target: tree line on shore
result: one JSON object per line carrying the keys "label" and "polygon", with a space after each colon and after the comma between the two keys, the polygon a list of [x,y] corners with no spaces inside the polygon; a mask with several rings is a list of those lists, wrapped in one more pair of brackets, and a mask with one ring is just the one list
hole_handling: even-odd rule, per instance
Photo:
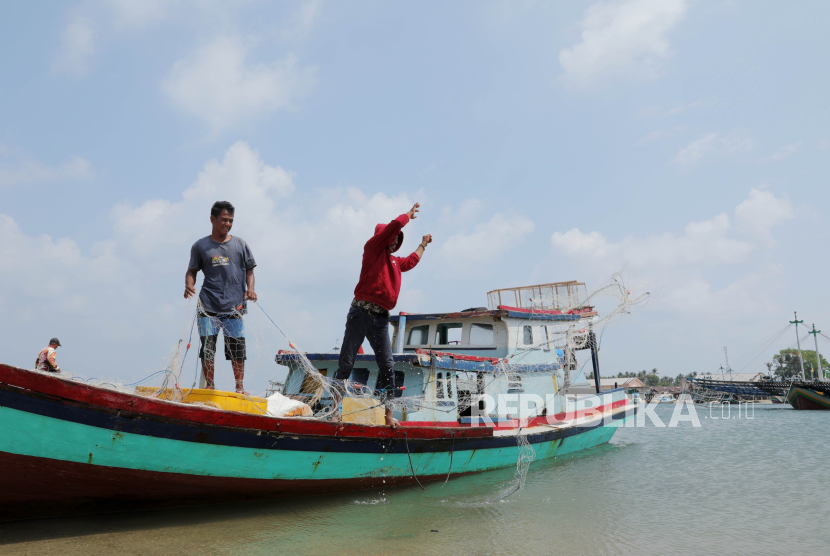
{"label": "tree line on shore", "polygon": [[[772,360],[766,364],[769,374],[783,378],[788,378],[800,376],[801,370],[798,356],[798,352],[796,348],[782,349]],[[802,358],[806,378],[812,378],[816,376],[817,365],[816,352],[813,350],[801,350]],[[820,355],[821,359],[821,377],[826,376],[823,374],[830,370],[830,365],[823,355]]]}
{"label": "tree line on shore", "polygon": [[696,371],[687,375],[679,374],[674,378],[667,376],[659,376],[657,368],[653,368],[651,371],[643,370],[639,372],[621,372],[615,377],[605,377],[608,378],[637,378],[645,385],[651,387],[664,387],[681,386],[683,380],[697,375]]}
{"label": "tree line on shore", "polygon": [[[783,378],[791,378],[800,376],[801,372],[797,348],[787,348],[774,355],[771,361],[766,363],[767,375]],[[621,372],[615,376],[604,378],[637,378],[648,387],[664,387],[681,386],[683,380],[697,376],[697,371],[685,375],[681,373],[673,378],[669,376],[660,376],[654,367],[651,371],[644,370],[637,372]],[[802,350],[802,357],[806,378],[816,377],[816,352],[812,350]],[[830,371],[830,364],[821,354],[821,361],[822,377]],[[723,371],[728,374],[730,370]]]}

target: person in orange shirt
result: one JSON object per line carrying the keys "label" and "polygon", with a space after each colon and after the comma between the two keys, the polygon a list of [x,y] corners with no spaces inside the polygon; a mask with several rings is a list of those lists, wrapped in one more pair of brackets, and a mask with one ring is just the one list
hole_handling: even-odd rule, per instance
{"label": "person in orange shirt", "polygon": [[61,344],[57,338],[52,338],[50,341],[48,346],[41,350],[36,360],[36,369],[40,371],[60,373],[60,369],[56,362],[56,350]]}

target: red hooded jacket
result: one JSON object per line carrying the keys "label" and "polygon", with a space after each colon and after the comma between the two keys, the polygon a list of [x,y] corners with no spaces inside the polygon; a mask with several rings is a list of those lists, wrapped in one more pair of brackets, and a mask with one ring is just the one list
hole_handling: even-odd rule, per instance
{"label": "red hooded jacket", "polygon": [[401,272],[409,271],[417,265],[420,259],[418,255],[414,252],[407,257],[396,257],[391,254],[388,249],[397,235],[398,245],[395,251],[399,249],[403,242],[404,233],[400,230],[409,222],[408,214],[403,214],[388,224],[378,224],[375,229],[375,234],[364,246],[364,251],[360,278],[354,292],[355,298],[361,300],[370,302],[391,311],[396,305],[401,285]]}

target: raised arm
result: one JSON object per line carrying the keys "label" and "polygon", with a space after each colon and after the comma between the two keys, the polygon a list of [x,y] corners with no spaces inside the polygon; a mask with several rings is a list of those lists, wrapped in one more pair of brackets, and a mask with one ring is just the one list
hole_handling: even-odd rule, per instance
{"label": "raised arm", "polygon": [[423,236],[422,241],[418,248],[417,248],[415,252],[418,256],[419,260],[423,255],[428,244],[432,242],[432,238],[431,234],[427,234]]}
{"label": "raised arm", "polygon": [[366,247],[373,250],[381,250],[387,248],[397,236],[403,227],[411,220],[417,218],[417,214],[420,205],[417,203],[406,213],[401,215],[389,223],[380,234],[374,236],[366,243]]}
{"label": "raised arm", "polygon": [[432,238],[431,234],[423,235],[422,241],[418,248],[408,257],[399,259],[399,267],[402,272],[407,272],[416,266],[422,257],[428,244],[432,242]]}

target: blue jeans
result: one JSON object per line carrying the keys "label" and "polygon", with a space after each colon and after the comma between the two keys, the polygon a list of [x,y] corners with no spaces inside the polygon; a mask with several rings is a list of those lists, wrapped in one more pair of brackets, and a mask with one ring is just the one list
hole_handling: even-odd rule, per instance
{"label": "blue jeans", "polygon": [[339,364],[335,379],[344,380],[349,378],[353,369],[355,356],[363,342],[367,337],[374,352],[379,370],[378,380],[375,389],[385,391],[388,397],[392,397],[392,393],[396,387],[393,366],[392,349],[388,331],[389,321],[388,316],[377,315],[355,307],[351,307],[348,313],[344,336],[339,359]]}

